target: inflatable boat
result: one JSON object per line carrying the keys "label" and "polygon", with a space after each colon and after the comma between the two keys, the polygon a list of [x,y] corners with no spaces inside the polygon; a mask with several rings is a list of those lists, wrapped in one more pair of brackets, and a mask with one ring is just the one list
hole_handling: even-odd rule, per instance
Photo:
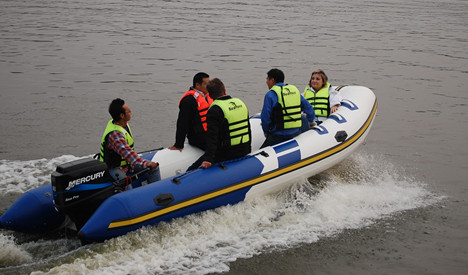
{"label": "inflatable boat", "polygon": [[59,165],[51,177],[51,183],[26,192],[0,217],[0,225],[4,228],[16,231],[32,233],[44,233],[55,230],[72,221],[78,232],[79,238],[84,242],[97,242],[123,235],[139,228],[186,215],[230,204],[235,204],[259,196],[279,191],[292,184],[321,172],[342,161],[358,148],[368,134],[376,114],[377,102],[375,95],[370,89],[362,86],[341,86],[336,88],[344,98],[338,110],[322,123],[313,127],[293,139],[268,147],[260,149],[264,139],[259,115],[250,118],[252,134],[252,152],[245,157],[216,164],[209,168],[185,172],[186,168],[202,155],[202,151],[187,144],[182,152],[165,149],[156,150],[142,155],[145,159],[159,162],[162,180],[147,184],[147,176],[144,172],[119,182],[112,181],[105,164],[91,158],[82,159]]}

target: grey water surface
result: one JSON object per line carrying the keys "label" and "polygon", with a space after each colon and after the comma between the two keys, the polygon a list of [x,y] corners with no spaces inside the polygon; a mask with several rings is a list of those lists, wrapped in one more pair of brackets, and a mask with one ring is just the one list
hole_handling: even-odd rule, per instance
{"label": "grey water surface", "polygon": [[[463,0],[389,1],[370,0],[290,1],[226,1],[66,0],[56,1],[34,0],[1,0],[0,5],[0,154],[2,170],[12,161],[30,162],[37,166],[40,159],[54,159],[64,155],[85,156],[98,152],[103,129],[109,118],[106,107],[116,97],[124,98],[132,110],[132,126],[138,150],[173,145],[179,100],[190,85],[195,72],[204,71],[225,82],[228,93],[245,101],[251,114],[260,112],[267,87],[265,83],[266,72],[275,66],[286,73],[286,82],[304,89],[312,71],[318,68],[324,69],[333,85],[349,84],[367,86],[376,93],[379,104],[376,119],[361,153],[382,156],[398,168],[398,178],[412,178],[424,184],[424,188],[444,199],[432,205],[391,214],[367,226],[347,229],[316,241],[279,249],[272,248],[234,259],[220,269],[193,269],[187,273],[281,274],[466,274],[468,270],[468,221],[467,210],[468,180],[468,2]],[[45,256],[34,266],[0,262],[0,273],[47,272],[58,264]],[[20,193],[0,195],[0,207],[2,214]],[[179,273],[170,269],[149,269],[135,273]],[[78,249],[72,241],[67,250]],[[96,255],[89,265],[100,262]]]}

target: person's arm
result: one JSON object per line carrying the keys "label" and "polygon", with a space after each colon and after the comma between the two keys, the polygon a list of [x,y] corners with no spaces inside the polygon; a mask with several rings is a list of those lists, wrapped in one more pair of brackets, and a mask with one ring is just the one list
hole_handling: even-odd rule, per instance
{"label": "person's arm", "polygon": [[217,150],[219,134],[219,131],[224,119],[224,115],[220,107],[216,106],[212,106],[209,110],[207,114],[207,133],[206,138],[207,142],[206,144],[206,148],[203,160],[204,160],[201,166],[208,169],[215,160],[215,155]]}
{"label": "person's arm", "polygon": [[181,100],[179,107],[179,112],[177,122],[177,127],[176,131],[175,144],[168,149],[174,150],[178,150],[182,151],[184,144],[188,131],[194,113],[198,112],[196,100],[191,96],[187,96]]}
{"label": "person's arm", "polygon": [[265,94],[263,107],[261,113],[261,123],[264,134],[267,135],[270,131],[272,122],[273,112],[273,107],[276,105],[277,101],[277,94],[270,90]]}
{"label": "person's arm", "polygon": [[330,113],[333,113],[337,111],[339,106],[341,105],[339,104],[337,104],[333,106],[330,108]]}
{"label": "person's arm", "polygon": [[342,97],[340,93],[333,88],[331,86],[329,90],[330,98],[330,113],[334,113],[337,110],[341,103],[342,99]]}
{"label": "person's arm", "polygon": [[143,159],[134,151],[133,151],[125,140],[124,136],[121,132],[117,131],[112,131],[109,135],[108,139],[110,148],[112,149],[134,167],[138,166],[145,168],[149,167],[155,169],[158,165],[158,163],[147,161]]}
{"label": "person's arm", "polygon": [[301,110],[306,114],[307,118],[307,120],[311,123],[313,123],[315,119],[315,112],[311,104],[301,95]]}

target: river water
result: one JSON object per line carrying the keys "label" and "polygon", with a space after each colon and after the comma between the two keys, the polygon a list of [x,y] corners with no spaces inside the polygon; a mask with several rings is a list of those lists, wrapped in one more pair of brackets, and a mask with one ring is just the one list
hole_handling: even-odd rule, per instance
{"label": "river water", "polygon": [[109,117],[107,110],[109,102],[116,97],[124,98],[132,110],[132,125],[138,151],[173,145],[179,98],[189,87],[195,72],[204,71],[223,80],[229,94],[245,100],[252,114],[260,112],[266,90],[265,77],[268,70],[276,66],[286,73],[286,82],[304,88],[313,69],[323,68],[333,85],[351,84],[367,86],[376,93],[379,103],[378,113],[365,145],[339,165],[275,195],[186,217],[154,227],[148,227],[104,243],[81,246],[76,238],[60,235],[41,238],[0,230],[0,274],[103,274],[203,274],[212,273],[251,274],[465,274],[468,270],[468,218],[467,214],[468,138],[468,2],[463,0],[388,0],[270,1],[264,0],[236,1],[56,0],[1,0],[0,5],[0,136],[3,144],[0,148],[0,214],[4,211],[25,191],[47,183],[56,165],[98,152],[102,132]]}

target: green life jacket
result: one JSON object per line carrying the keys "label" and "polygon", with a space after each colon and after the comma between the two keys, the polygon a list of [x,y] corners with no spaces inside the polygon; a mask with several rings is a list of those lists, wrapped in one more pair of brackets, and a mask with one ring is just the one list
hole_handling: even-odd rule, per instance
{"label": "green life jacket", "polygon": [[246,106],[240,99],[236,98],[232,98],[224,100],[215,99],[210,107],[215,106],[220,107],[224,114],[224,116],[228,123],[229,138],[230,139],[226,141],[222,141],[222,143],[233,146],[249,142],[251,138],[250,135],[250,128],[248,110]]}
{"label": "green life jacket", "polygon": [[100,158],[99,158],[101,162],[105,162],[109,168],[113,168],[130,164],[116,152],[108,148],[108,137],[111,132],[116,131],[121,132],[124,136],[125,140],[133,151],[134,146],[134,142],[132,136],[131,130],[129,125],[127,123],[128,131],[125,130],[122,126],[114,124],[112,119],[110,120],[107,125],[102,137],[101,145]]}
{"label": "green life jacket", "polygon": [[316,93],[308,86],[306,88],[304,92],[304,98],[310,102],[313,107],[315,111],[315,115],[319,117],[328,117],[330,112],[329,99],[329,89],[331,85],[332,84],[328,83],[325,86]]}
{"label": "green life jacket", "polygon": [[275,85],[270,89],[277,94],[278,98],[278,105],[273,108],[273,122],[278,130],[285,129],[299,128],[302,126],[301,115],[301,95],[298,89],[293,85],[287,84],[283,86],[279,86]]}

